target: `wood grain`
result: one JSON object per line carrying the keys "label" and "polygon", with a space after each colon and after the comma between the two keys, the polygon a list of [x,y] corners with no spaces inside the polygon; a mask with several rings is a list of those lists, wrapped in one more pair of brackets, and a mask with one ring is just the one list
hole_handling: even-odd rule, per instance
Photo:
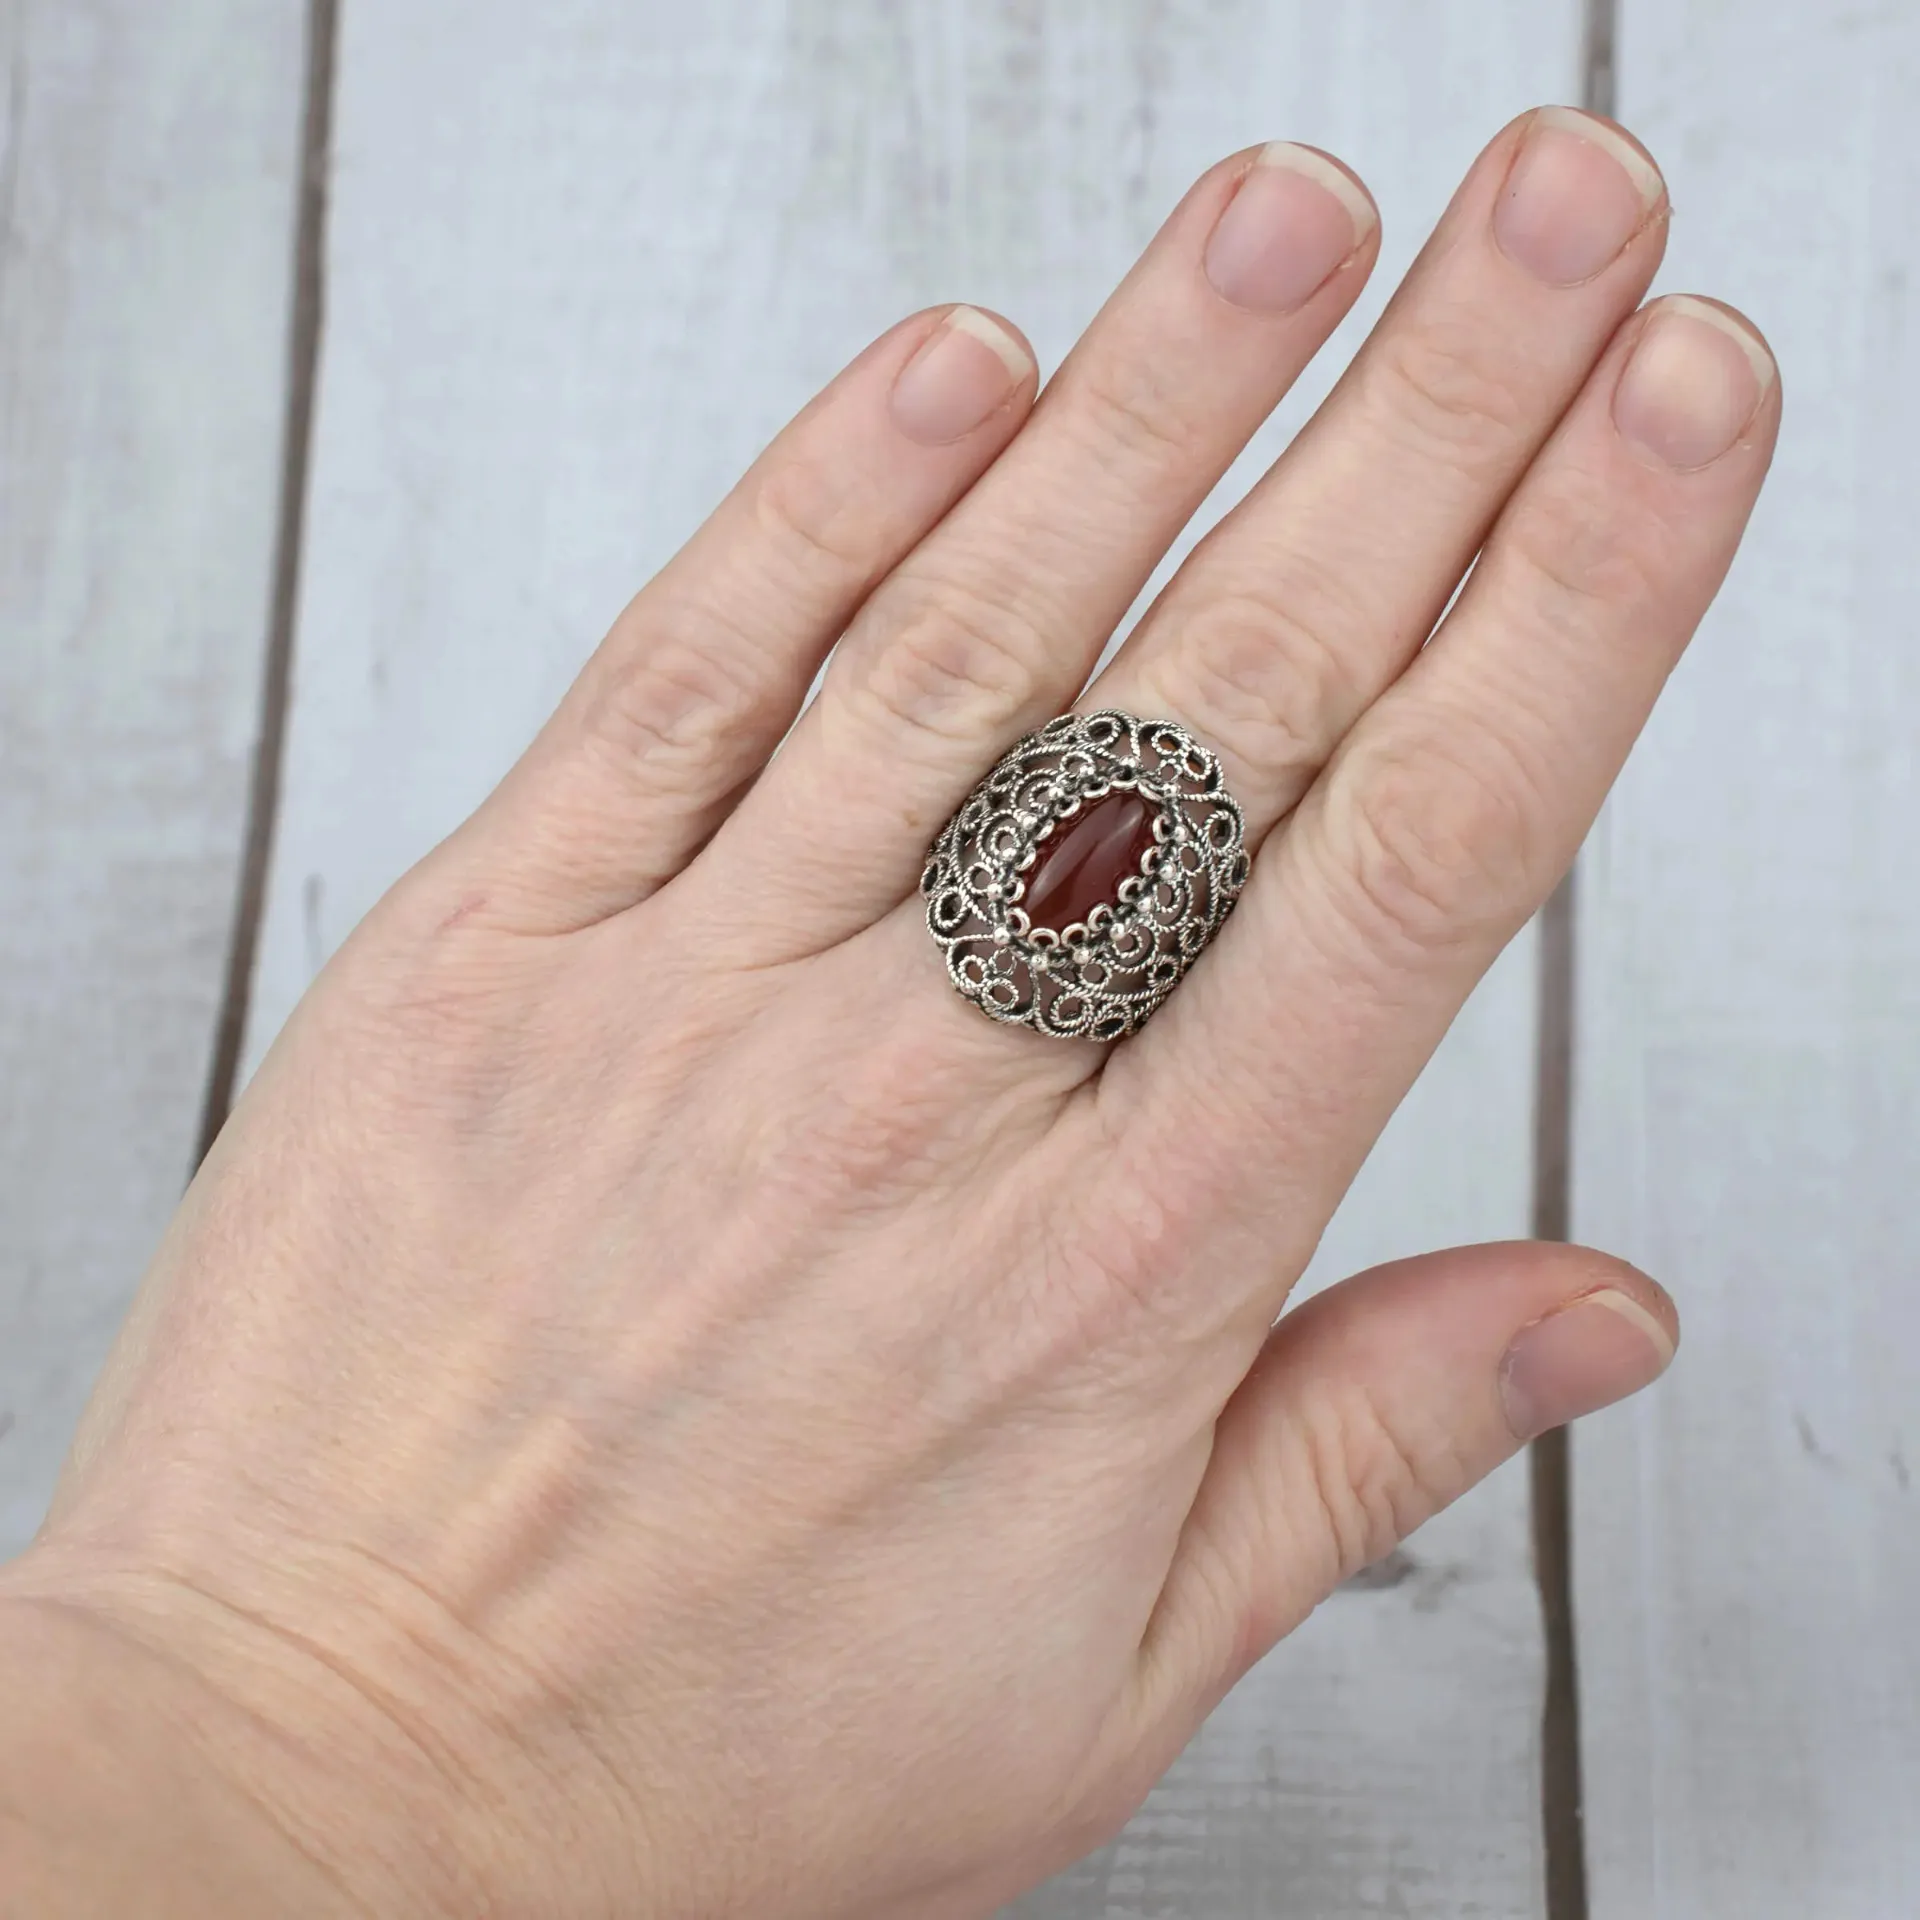
{"label": "wood grain", "polygon": [[[667,557],[775,427],[872,334],[917,305],[960,296],[1004,307],[1053,364],[1194,174],[1236,145],[1283,133],[1327,143],[1364,167],[1385,203],[1389,255],[1370,316],[1479,143],[1510,112],[1578,89],[1578,5],[1499,0],[1331,9],[1261,0],[1007,0],[962,10],[925,0],[729,0],[704,8],[636,8],[616,0],[389,0],[346,10],[341,41],[326,336],[283,796],[248,1050],[259,1053],[328,952],[396,875],[479,799],[527,738],[634,585]],[[1120,1844],[1029,1903],[1030,1916],[1268,1913],[1527,1916],[1539,1911],[1539,1632],[1522,1473],[1511,1472],[1435,1525],[1380,1575],[1337,1598],[1227,1706]],[[1528,1211],[1532,978],[1524,949],[1499,972],[1401,1118],[1327,1242],[1326,1273],[1437,1242],[1524,1232]],[[1224,505],[1295,427],[1358,337],[1352,328],[1221,491]]]}
{"label": "wood grain", "polygon": [[277,0],[8,0],[0,6],[0,891],[0,1505],[0,1557],[23,1545],[37,1523],[75,1418],[137,1276],[190,1171],[232,913],[273,562],[303,80],[304,8]]}
{"label": "wood grain", "polygon": [[1677,211],[1668,282],[1742,303],[1770,333],[1783,364],[1788,418],[1776,471],[1743,558],[1610,810],[1583,874],[1574,1230],[1635,1257],[1674,1286],[1687,1332],[1675,1373],[1649,1399],[1578,1429],[1573,1453],[1574,1555],[1593,1919],[1890,1920],[1920,1907],[1920,1634],[1920,1317],[1911,1211],[1920,1159],[1920,840],[1915,833],[1920,674],[1912,614],[1920,578],[1912,509],[1920,470],[1920,333],[1911,290],[1920,259],[1920,19],[1908,8],[1731,7],[1715,0],[1622,0],[1620,110],[1666,164]]}

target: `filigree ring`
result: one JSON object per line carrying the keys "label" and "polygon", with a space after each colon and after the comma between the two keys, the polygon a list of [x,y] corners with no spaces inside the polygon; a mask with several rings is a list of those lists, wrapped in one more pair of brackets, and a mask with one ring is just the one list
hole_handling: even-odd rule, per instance
{"label": "filigree ring", "polygon": [[1243,816],[1213,753],[1175,723],[1107,710],[1059,717],[1009,751],[976,787],[932,844],[922,879],[928,922],[956,989],[990,1018],[1063,1038],[1119,1039],[1136,1031],[1163,1002],[1223,923],[1248,876]]}

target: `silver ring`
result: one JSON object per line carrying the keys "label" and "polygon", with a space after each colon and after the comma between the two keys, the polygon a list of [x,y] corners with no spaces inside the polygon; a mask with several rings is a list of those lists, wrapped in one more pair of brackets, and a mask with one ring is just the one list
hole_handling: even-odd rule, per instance
{"label": "silver ring", "polygon": [[1114,1040],[1134,1033],[1165,1000],[1226,918],[1246,881],[1249,865],[1242,810],[1226,789],[1218,758],[1178,724],[1107,710],[1059,717],[1012,748],[974,789],[931,846],[921,883],[929,926],[957,991],[991,1018],[1057,1037]]}

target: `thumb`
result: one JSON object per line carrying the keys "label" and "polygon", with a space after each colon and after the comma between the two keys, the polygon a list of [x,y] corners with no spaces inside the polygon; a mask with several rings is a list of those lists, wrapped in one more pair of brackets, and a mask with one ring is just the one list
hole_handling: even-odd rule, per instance
{"label": "thumb", "polygon": [[1143,1645],[1139,1679],[1144,1723],[1182,1740],[1241,1675],[1347,1577],[1378,1558],[1542,1432],[1636,1392],[1662,1374],[1677,1345],[1677,1314],[1663,1289],[1627,1264],[1588,1250],[1549,1243],[1511,1243],[1445,1251],[1370,1270],[1312,1298],[1280,1320],[1217,1424],[1215,1446]]}

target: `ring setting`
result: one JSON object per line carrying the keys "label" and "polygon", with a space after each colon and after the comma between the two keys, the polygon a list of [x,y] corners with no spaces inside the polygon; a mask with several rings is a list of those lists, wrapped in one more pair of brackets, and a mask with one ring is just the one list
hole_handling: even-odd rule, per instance
{"label": "ring setting", "polygon": [[930,847],[921,885],[929,930],[944,952],[949,978],[958,992],[991,1018],[1057,1037],[1111,1041],[1132,1034],[1162,1004],[1226,919],[1250,870],[1243,815],[1226,786],[1218,758],[1181,726],[1110,709],[1059,717],[1012,748],[977,785]]}

